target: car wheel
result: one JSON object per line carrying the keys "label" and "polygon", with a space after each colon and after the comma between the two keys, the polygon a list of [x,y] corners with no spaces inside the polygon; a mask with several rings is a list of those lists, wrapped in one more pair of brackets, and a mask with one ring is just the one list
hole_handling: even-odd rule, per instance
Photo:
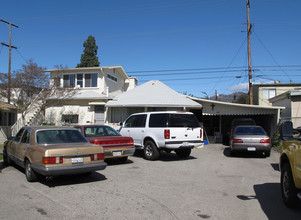
{"label": "car wheel", "polygon": [[159,158],[160,154],[159,150],[158,149],[154,143],[153,141],[146,141],[144,145],[144,158],[148,160],[157,160]]}
{"label": "car wheel", "polygon": [[122,162],[126,162],[128,158],[128,156],[124,157],[120,157],[119,156],[118,161]]}
{"label": "car wheel", "polygon": [[5,166],[10,166],[12,164],[11,160],[8,155],[6,151],[6,149],[4,149],[3,152],[3,161]]}
{"label": "car wheel", "polygon": [[298,199],[297,195],[298,191],[295,186],[291,170],[289,163],[285,163],[281,170],[281,188],[282,196],[284,204],[288,207],[293,207],[298,203]]}
{"label": "car wheel", "polygon": [[37,176],[36,172],[32,169],[31,164],[29,160],[26,160],[25,167],[25,172],[26,178],[28,182],[33,182],[37,181]]}
{"label": "car wheel", "polygon": [[191,152],[191,148],[186,148],[182,149],[179,149],[175,150],[176,153],[179,158],[185,158],[189,157],[189,156]]}
{"label": "car wheel", "polygon": [[265,151],[264,155],[265,153],[265,157],[270,157],[271,151],[269,150],[270,151]]}

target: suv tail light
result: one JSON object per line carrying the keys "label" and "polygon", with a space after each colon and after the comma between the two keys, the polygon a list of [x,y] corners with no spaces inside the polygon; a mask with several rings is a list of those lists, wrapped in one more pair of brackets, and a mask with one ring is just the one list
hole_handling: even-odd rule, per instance
{"label": "suv tail light", "polygon": [[200,138],[202,138],[203,134],[203,130],[201,128],[200,130]]}
{"label": "suv tail light", "polygon": [[42,159],[42,163],[45,164],[58,164],[63,163],[63,157],[43,157]]}
{"label": "suv tail light", "polygon": [[105,154],[103,153],[98,153],[96,154],[92,154],[90,155],[91,161],[99,160],[103,160],[105,158]]}
{"label": "suv tail light", "polygon": [[169,129],[165,129],[164,132],[164,138],[166,139],[170,139],[170,130]]}
{"label": "suv tail light", "polygon": [[243,143],[243,140],[241,139],[232,139],[232,143]]}
{"label": "suv tail light", "polygon": [[260,143],[271,143],[271,139],[262,139],[261,138]]}

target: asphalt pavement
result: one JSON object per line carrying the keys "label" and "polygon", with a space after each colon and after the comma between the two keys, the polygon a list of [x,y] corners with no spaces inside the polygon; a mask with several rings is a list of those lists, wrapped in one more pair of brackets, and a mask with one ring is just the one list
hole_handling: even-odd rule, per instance
{"label": "asphalt pavement", "polygon": [[301,219],[301,207],[294,210],[286,208],[282,203],[280,191],[279,152],[272,151],[271,157],[265,158],[256,154],[242,154],[231,158],[228,147],[220,144],[210,144],[201,149],[193,149],[190,158],[180,161],[174,153],[169,154],[164,153],[158,161],[148,161],[142,158],[141,151],[129,158],[128,162],[122,164],[116,160],[110,160],[106,169],[98,172],[94,172],[91,176],[81,176],[83,175],[57,177],[52,180],[43,179],[39,182],[31,183],[27,182],[23,170],[15,166],[4,167],[0,161],[0,219],[150,219],[232,219]]}

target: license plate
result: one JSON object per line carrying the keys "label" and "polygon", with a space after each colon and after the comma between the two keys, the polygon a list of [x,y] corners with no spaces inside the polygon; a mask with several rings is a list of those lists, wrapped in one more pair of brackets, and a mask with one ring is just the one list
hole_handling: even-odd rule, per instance
{"label": "license plate", "polygon": [[113,156],[121,156],[123,154],[119,151],[117,152],[113,152]]}
{"label": "license plate", "polygon": [[71,160],[72,164],[79,163],[83,163],[83,161],[84,163],[83,158],[71,158]]}
{"label": "license plate", "polygon": [[256,151],[256,148],[254,147],[248,147],[247,150],[250,151]]}

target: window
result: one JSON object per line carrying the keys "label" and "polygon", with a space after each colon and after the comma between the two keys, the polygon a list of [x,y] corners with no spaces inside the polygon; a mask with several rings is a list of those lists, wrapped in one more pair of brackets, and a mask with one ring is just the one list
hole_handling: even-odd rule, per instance
{"label": "window", "polygon": [[125,122],[125,126],[123,127],[145,127],[146,117],[146,115],[135,115],[131,117]]}
{"label": "window", "polygon": [[30,134],[31,134],[30,130],[25,130],[25,131],[22,137],[21,142],[22,143],[29,144],[30,138]]}
{"label": "window", "polygon": [[81,88],[83,87],[83,74],[77,74],[77,86]]}
{"label": "window", "polygon": [[66,124],[77,124],[78,122],[78,115],[62,115],[62,122]]}
{"label": "window", "polygon": [[85,74],[85,87],[97,87],[97,74],[95,73],[93,74]]}
{"label": "window", "polygon": [[276,96],[276,89],[263,89],[262,92],[263,90],[262,98],[267,100],[268,99],[272,98]]}
{"label": "window", "polygon": [[16,135],[14,139],[15,142],[19,142],[24,131],[24,128],[20,129],[20,130]]}
{"label": "window", "polygon": [[98,75],[97,73],[91,73],[87,74],[79,73],[77,74],[69,74],[63,75],[63,87],[66,88],[74,88],[75,86],[80,88],[87,87],[97,87],[97,83]]}
{"label": "window", "polygon": [[150,117],[149,123],[149,127],[167,127],[167,124],[168,114],[151,114]]}
{"label": "window", "polygon": [[74,74],[70,74],[68,75],[64,75],[63,78],[63,86],[64,88],[68,87],[66,88],[71,87],[75,87],[75,76]]}
{"label": "window", "polygon": [[117,82],[117,78],[109,74],[107,74],[108,78],[116,82]]}

